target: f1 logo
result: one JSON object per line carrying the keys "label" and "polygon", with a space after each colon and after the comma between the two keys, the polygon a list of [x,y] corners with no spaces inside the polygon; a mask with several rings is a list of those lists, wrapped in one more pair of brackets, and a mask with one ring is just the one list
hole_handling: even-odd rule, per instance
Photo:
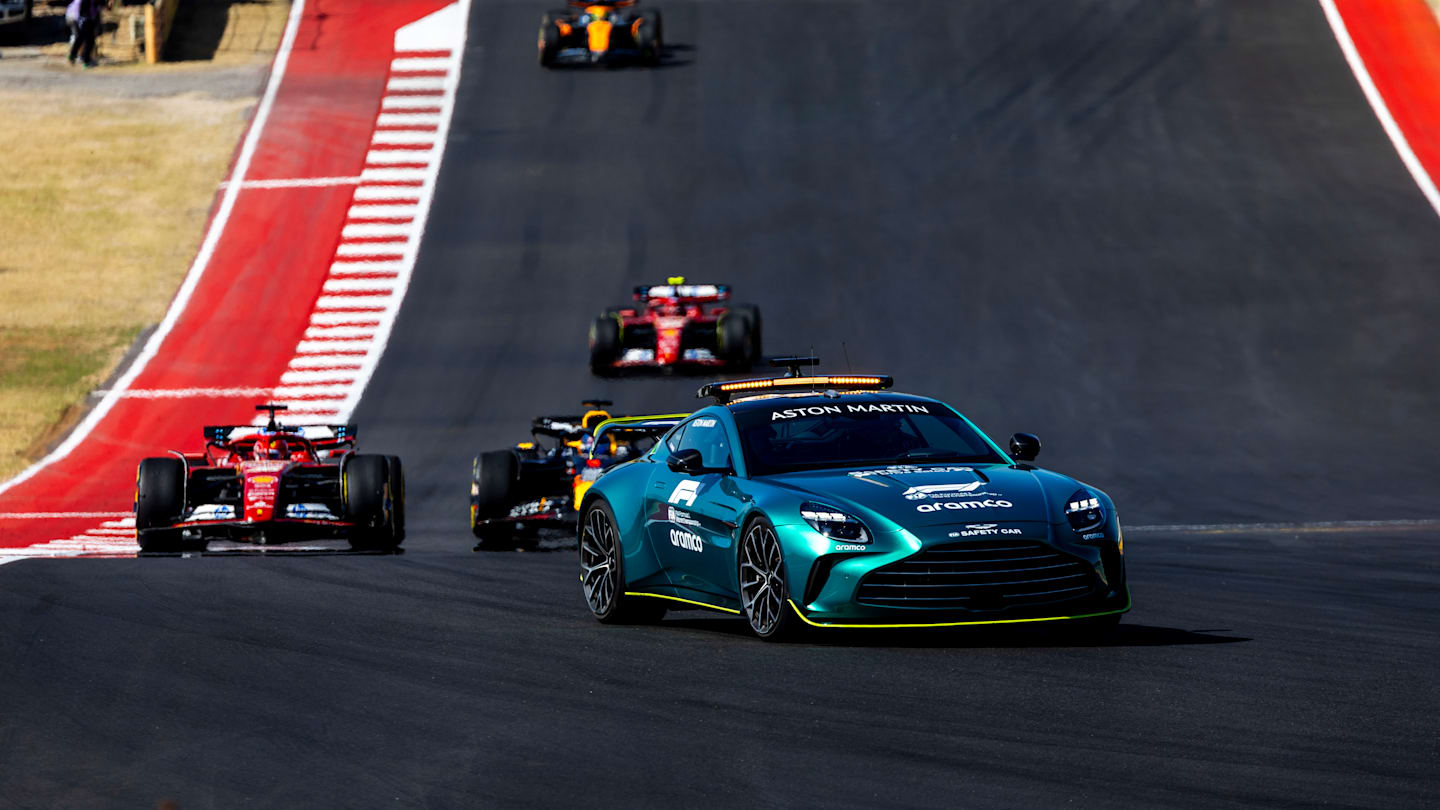
{"label": "f1 logo", "polygon": [[695,500],[698,494],[699,482],[694,480],[682,480],[671,493],[668,500],[669,504],[676,504],[683,503],[688,506],[693,506]]}

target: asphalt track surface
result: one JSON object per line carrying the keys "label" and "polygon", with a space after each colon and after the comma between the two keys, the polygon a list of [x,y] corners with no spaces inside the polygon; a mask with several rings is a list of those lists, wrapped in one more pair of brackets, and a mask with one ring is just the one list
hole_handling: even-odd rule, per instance
{"label": "asphalt track surface", "polygon": [[572,551],[473,554],[463,523],[470,456],[521,438],[531,416],[603,394],[635,410],[688,408],[700,378],[593,380],[585,373],[585,325],[633,284],[677,273],[730,283],[765,310],[768,353],[817,351],[830,367],[892,372],[903,389],[946,397],[996,436],[1031,429],[1047,441],[1041,462],[1107,489],[1130,525],[1432,518],[1440,513],[1434,349],[1440,336],[1440,226],[1380,131],[1315,3],[1287,1],[778,2],[664,3],[672,54],[661,70],[545,73],[533,67],[534,4],[476,2],[452,136],[415,277],[387,353],[357,414],[369,450],[405,454],[411,533],[405,555],[23,562],[0,570],[0,807],[117,805],[458,806],[592,805],[695,806],[1434,806],[1440,793],[1437,533],[1431,526],[1323,531],[1133,532],[1126,543],[1136,607],[1110,642],[1092,647],[1040,632],[821,635],[788,647],[754,642],[735,619],[680,612],[656,629],[593,624],[576,587]]}

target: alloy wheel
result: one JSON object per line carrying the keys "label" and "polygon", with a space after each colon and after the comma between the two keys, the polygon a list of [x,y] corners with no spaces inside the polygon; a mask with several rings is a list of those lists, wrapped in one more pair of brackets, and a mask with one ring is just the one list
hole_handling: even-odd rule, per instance
{"label": "alloy wheel", "polygon": [[775,632],[783,617],[785,594],[781,548],[773,529],[766,522],[755,522],[746,533],[742,546],[740,562],[740,587],[742,606],[753,630],[763,638]]}
{"label": "alloy wheel", "polygon": [[580,533],[579,548],[582,588],[592,612],[599,616],[607,614],[614,605],[617,586],[616,553],[616,529],[602,508],[591,508]]}

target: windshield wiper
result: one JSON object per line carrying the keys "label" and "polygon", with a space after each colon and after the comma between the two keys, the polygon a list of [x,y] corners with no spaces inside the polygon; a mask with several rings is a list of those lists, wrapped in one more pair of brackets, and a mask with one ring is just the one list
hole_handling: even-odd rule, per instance
{"label": "windshield wiper", "polygon": [[930,448],[916,448],[900,454],[892,459],[896,461],[915,460],[962,461],[973,457],[955,452],[955,451]]}

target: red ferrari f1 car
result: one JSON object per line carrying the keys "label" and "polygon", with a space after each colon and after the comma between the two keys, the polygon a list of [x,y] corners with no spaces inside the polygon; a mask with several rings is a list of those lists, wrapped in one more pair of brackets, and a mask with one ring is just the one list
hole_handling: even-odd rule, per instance
{"label": "red ferrari f1 car", "polygon": [[638,11],[633,8],[639,0],[570,0],[569,9],[549,12],[542,16],[538,40],[539,61],[542,66],[637,63],[654,66],[660,62],[663,51],[663,24],[659,10]]}
{"label": "red ferrari f1 car", "polygon": [[213,539],[228,539],[265,545],[303,540],[346,539],[354,549],[393,550],[404,540],[404,478],[399,457],[356,454],[357,426],[352,425],[281,426],[275,416],[285,405],[264,404],[256,409],[270,412],[267,426],[205,426],[205,450],[144,459],[138,467],[135,503],[137,539],[142,551],[173,551],[204,544]]}
{"label": "red ferrari f1 car", "polygon": [[670,277],[664,285],[634,287],[633,296],[639,306],[608,309],[592,323],[589,340],[591,371],[601,377],[621,370],[646,367],[670,369],[675,367],[744,369],[760,360],[762,353],[761,317],[757,306],[728,304],[731,293],[728,285],[686,283],[685,277]]}

